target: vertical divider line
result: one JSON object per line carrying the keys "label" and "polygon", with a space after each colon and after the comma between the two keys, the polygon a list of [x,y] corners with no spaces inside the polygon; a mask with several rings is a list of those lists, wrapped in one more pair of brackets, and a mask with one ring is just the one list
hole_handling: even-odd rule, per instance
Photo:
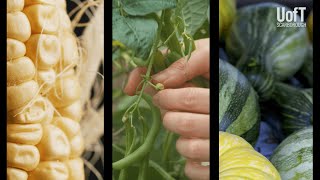
{"label": "vertical divider line", "polygon": [[319,63],[320,57],[319,51],[320,49],[319,45],[320,33],[319,35],[320,29],[320,23],[319,25],[320,19],[320,5],[319,1],[314,1],[313,4],[313,58],[313,79],[314,77],[313,84],[313,116],[313,133],[313,163],[314,177],[317,173],[317,171],[315,171],[319,168],[320,158],[320,144],[320,133],[316,130],[320,128],[319,118],[320,98],[320,92],[319,94],[320,86],[320,73],[319,75],[320,61]]}
{"label": "vertical divider line", "polygon": [[210,179],[219,179],[219,133],[218,135],[219,130],[219,126],[218,122],[219,116],[219,78],[218,74],[219,70],[219,16],[219,1],[210,1],[210,79],[210,136]]}
{"label": "vertical divider line", "polygon": [[[7,131],[7,125],[6,121],[7,117],[7,85],[6,87],[7,81],[7,64],[6,66],[7,51],[5,50],[7,45],[7,33],[6,26],[2,25],[0,29],[1,30],[0,35],[0,45],[1,49],[0,53],[1,53],[0,57],[2,57],[0,68],[0,74],[1,72],[0,81],[0,101],[2,105],[0,109],[0,117],[1,121],[0,126],[0,133],[1,131],[0,138],[0,179],[6,179],[7,153],[7,145],[6,141]],[[7,1],[1,1],[1,11],[0,20],[2,23],[7,25],[7,12],[6,14]]]}

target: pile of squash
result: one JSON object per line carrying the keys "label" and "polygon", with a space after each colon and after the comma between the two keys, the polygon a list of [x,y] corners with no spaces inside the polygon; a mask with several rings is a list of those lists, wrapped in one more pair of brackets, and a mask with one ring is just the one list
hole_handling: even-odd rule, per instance
{"label": "pile of squash", "polygon": [[[283,8],[287,11],[293,11],[289,7],[275,3],[258,3],[245,6],[237,9],[235,0],[219,0],[219,37],[220,41],[219,78],[219,179],[264,179],[276,180],[313,179],[313,125],[313,47],[312,43],[313,23],[312,11],[304,21],[299,18],[294,19],[294,23],[307,25],[302,27],[278,27],[277,20],[277,7]],[[259,149],[255,149],[261,130],[261,122],[267,122],[270,112],[277,115],[274,121],[281,127],[275,130],[281,135],[278,139],[278,145],[269,158],[260,153]]]}

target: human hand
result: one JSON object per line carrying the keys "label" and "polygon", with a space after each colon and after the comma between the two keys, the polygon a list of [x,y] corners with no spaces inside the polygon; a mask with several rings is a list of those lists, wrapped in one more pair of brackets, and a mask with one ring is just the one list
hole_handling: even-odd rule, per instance
{"label": "human hand", "polygon": [[[187,82],[197,76],[202,76],[208,79],[210,78],[209,63],[209,39],[204,39],[195,42],[197,48],[191,55],[190,59],[187,61],[182,58],[174,63],[166,69],[152,76],[152,83],[161,83],[164,85],[165,89],[156,93],[156,91],[152,88],[146,88],[145,91],[153,96],[153,102],[162,110],[163,116],[163,124],[166,129],[180,135],[180,137],[176,144],[177,151],[187,159],[185,170],[186,175],[191,179],[209,179],[209,166],[201,166],[199,162],[209,162],[209,142],[210,137],[209,132],[209,89],[195,87],[190,83]],[[133,70],[129,77],[128,82],[124,90],[129,95],[134,95],[136,88],[142,79],[141,80],[141,75],[146,73],[146,68],[138,68]]]}

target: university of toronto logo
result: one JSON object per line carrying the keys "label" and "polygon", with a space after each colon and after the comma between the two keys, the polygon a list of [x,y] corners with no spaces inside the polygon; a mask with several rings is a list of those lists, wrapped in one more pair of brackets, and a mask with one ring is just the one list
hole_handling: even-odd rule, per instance
{"label": "university of toronto logo", "polygon": [[[277,7],[277,27],[306,27],[306,22],[305,24],[304,19],[306,7],[295,7],[293,11],[287,10],[283,7]],[[300,11],[300,17],[298,14]]]}

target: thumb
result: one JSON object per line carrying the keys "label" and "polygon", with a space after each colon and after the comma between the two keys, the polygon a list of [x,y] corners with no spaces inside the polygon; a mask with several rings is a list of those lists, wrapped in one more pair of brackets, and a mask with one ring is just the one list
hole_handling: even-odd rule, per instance
{"label": "thumb", "polygon": [[167,88],[174,88],[178,87],[197,76],[203,75],[209,73],[209,47],[205,47],[194,51],[191,55],[190,59],[188,61],[184,58],[182,58],[175,62],[170,66],[166,69],[152,76],[153,82],[156,83],[162,83]]}

